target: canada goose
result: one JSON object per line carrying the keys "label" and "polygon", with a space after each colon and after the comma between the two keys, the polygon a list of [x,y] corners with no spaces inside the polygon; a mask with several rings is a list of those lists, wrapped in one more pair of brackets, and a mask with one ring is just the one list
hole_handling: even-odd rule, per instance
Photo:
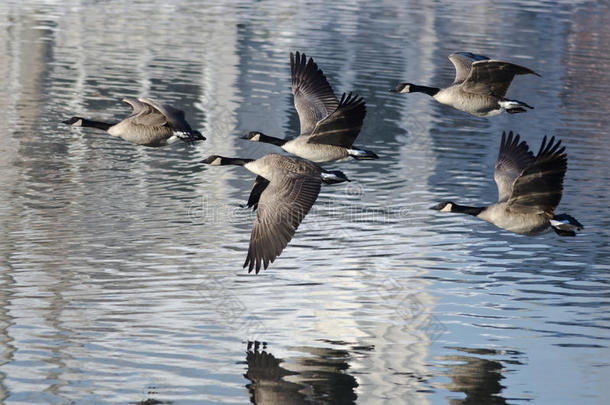
{"label": "canada goose", "polygon": [[76,117],[63,121],[66,124],[79,127],[91,127],[101,129],[113,136],[122,138],[130,142],[144,146],[155,147],[163,146],[174,142],[180,139],[187,142],[207,139],[199,131],[193,130],[185,119],[184,112],[168,105],[159,103],[147,98],[124,98],[123,101],[131,106],[133,111],[129,117],[117,123],[113,124]]}
{"label": "canada goose", "polygon": [[339,183],[350,180],[340,171],[330,171],[322,169],[313,163],[303,159],[275,154],[269,154],[255,160],[251,159],[230,158],[214,155],[207,157],[202,163],[213,165],[237,165],[242,166],[258,175],[250,194],[247,205],[257,211],[257,216],[253,226],[248,253],[243,267],[248,266],[248,273],[255,269],[257,274],[262,266],[266,269],[284,249],[294,234],[297,228],[316,200],[320,190],[322,182],[330,184]]}
{"label": "canada goose", "polygon": [[402,83],[390,91],[401,93],[407,93],[420,92],[428,94],[441,104],[445,104],[476,116],[483,117],[493,116],[505,111],[512,114],[526,111],[525,107],[532,109],[534,108],[523,102],[505,98],[506,93],[515,75],[528,74],[540,75],[530,69],[510,63],[497,60],[490,60],[487,56],[479,55],[468,52],[458,52],[452,54],[448,57],[455,67],[456,72],[455,79],[452,85],[446,88],[439,88],[415,85],[410,83]]}
{"label": "canada goose", "polygon": [[300,135],[293,139],[281,139],[269,136],[257,131],[250,132],[241,138],[252,141],[269,143],[279,146],[286,151],[297,156],[319,163],[327,162],[345,158],[350,156],[356,159],[378,159],[377,155],[373,152],[354,148],[352,146],[360,131],[366,113],[365,102],[361,97],[343,94],[339,102],[323,73],[318,67],[312,58],[307,61],[306,55],[296,52],[296,57],[291,51],[290,55],[292,83],[291,87],[294,98],[294,104],[300,120]]}
{"label": "canada goose", "polygon": [[499,154],[495,166],[494,177],[498,190],[498,203],[485,207],[476,207],[464,206],[451,202],[443,202],[431,208],[443,212],[452,212],[470,214],[493,224],[500,228],[516,233],[531,236],[542,234],[552,229],[561,236],[575,236],[576,231],[583,229],[583,225],[570,215],[565,214],[555,215],[554,212],[560,201],[562,194],[564,176],[567,168],[567,157],[564,146],[560,148],[561,141],[556,142],[553,136],[548,143],[545,135],[537,156],[533,155],[525,141],[519,143],[520,137],[511,132],[507,135],[503,131]]}

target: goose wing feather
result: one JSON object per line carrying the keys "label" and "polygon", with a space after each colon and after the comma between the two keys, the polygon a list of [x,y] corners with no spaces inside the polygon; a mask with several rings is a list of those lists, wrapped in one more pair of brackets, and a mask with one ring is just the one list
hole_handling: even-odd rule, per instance
{"label": "goose wing feather", "polygon": [[169,105],[160,103],[156,101],[149,98],[139,98],[138,100],[143,103],[147,104],[152,108],[159,114],[163,116],[167,123],[171,128],[181,132],[189,133],[192,132],[192,129],[186,120],[185,115],[183,111]]}
{"label": "goose wing feather", "polygon": [[453,64],[455,68],[456,72],[455,78],[453,84],[457,84],[463,82],[469,76],[472,65],[473,62],[483,60],[489,60],[489,57],[468,52],[456,52],[451,54],[448,58]]}
{"label": "goose wing feather", "polygon": [[483,60],[479,61],[473,61],[469,76],[462,82],[461,86],[462,90],[471,93],[487,95],[491,95],[503,99],[515,75],[526,74],[533,74],[538,75],[537,73],[525,67],[506,62],[495,60]]}
{"label": "goose wing feather", "polygon": [[312,58],[307,61],[307,56],[296,51],[296,54],[290,53],[292,85],[291,86],[294,99],[294,104],[298,114],[300,122],[300,135],[307,135],[311,133],[317,122],[323,119],[337,109],[339,103],[330,85],[324,75]]}
{"label": "goose wing feather", "polygon": [[128,104],[132,107],[132,112],[131,116],[135,116],[142,113],[148,113],[152,110],[148,104],[140,102],[140,101],[134,98],[128,97],[126,97],[122,99],[122,101]]}
{"label": "goose wing feather", "polygon": [[244,265],[250,273],[253,269],[258,273],[262,267],[266,269],[285,248],[295,233],[297,228],[316,200],[321,188],[321,181],[319,177],[310,175],[287,172],[286,174],[270,182],[260,195],[258,204],[257,215],[253,226],[248,253]]}
{"label": "goose wing feather", "polygon": [[269,184],[269,181],[262,176],[258,175],[256,178],[247,203],[247,208],[253,208],[253,210],[256,210],[262,193],[266,188]]}
{"label": "goose wing feather", "polygon": [[163,114],[151,105],[142,99],[138,99],[126,97],[122,100],[131,106],[133,110],[131,115],[126,120],[130,125],[148,127],[162,127],[167,125],[167,119]]}
{"label": "goose wing feather", "polygon": [[513,136],[512,130],[507,136],[505,132],[502,133],[502,138],[498,156],[495,166],[494,177],[498,190],[498,202],[506,202],[512,193],[515,180],[520,176],[524,168],[534,162],[535,158],[525,141],[520,141],[520,135]]}
{"label": "goose wing feather", "polygon": [[514,212],[525,213],[543,213],[551,217],[559,203],[562,195],[564,178],[567,167],[567,156],[565,152],[565,147],[561,147],[561,141],[556,141],[553,136],[548,143],[545,136],[535,160],[523,170],[514,183],[511,195],[507,202],[508,209]]}
{"label": "goose wing feather", "polygon": [[325,144],[350,148],[353,144],[359,133],[363,123],[366,113],[365,101],[361,97],[349,95],[344,93],[338,106],[329,116],[318,122],[308,139],[308,143]]}

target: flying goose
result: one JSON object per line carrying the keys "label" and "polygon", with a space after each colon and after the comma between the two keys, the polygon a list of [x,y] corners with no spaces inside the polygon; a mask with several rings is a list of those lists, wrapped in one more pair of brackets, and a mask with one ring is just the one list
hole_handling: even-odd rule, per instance
{"label": "flying goose", "polygon": [[113,136],[122,138],[127,141],[144,146],[157,147],[173,143],[179,139],[188,142],[207,139],[199,131],[193,130],[185,119],[184,112],[168,105],[159,103],[148,98],[140,98],[136,99],[127,97],[122,100],[133,108],[132,115],[117,123],[113,124],[76,117],[63,121],[66,124],[79,127],[91,127],[101,129]]}
{"label": "flying goose", "polygon": [[248,267],[248,272],[254,270],[258,273],[261,267],[267,268],[283,250],[291,239],[302,220],[313,205],[320,191],[322,181],[329,184],[340,183],[349,180],[342,171],[328,171],[305,159],[275,154],[269,154],[255,160],[251,159],[231,158],[214,155],[207,157],[202,163],[216,166],[221,165],[238,165],[244,167],[257,175],[247,203],[248,208],[252,207],[257,213],[251,235],[248,253],[243,267]]}
{"label": "flying goose", "polygon": [[350,156],[356,159],[378,159],[377,155],[370,151],[357,149],[352,146],[360,131],[366,112],[365,103],[363,99],[350,93],[342,95],[341,100],[338,100],[323,73],[311,57],[308,62],[306,55],[296,52],[296,57],[291,51],[290,55],[292,83],[291,87],[294,98],[294,104],[300,120],[300,135],[293,139],[281,139],[266,135],[257,131],[250,132],[241,138],[251,141],[269,143],[279,146],[286,151],[297,156],[319,163],[327,162],[346,158]]}
{"label": "flying goose", "polygon": [[468,52],[455,52],[448,57],[455,67],[456,72],[455,79],[452,85],[446,88],[440,88],[416,85],[409,83],[402,83],[390,91],[401,93],[407,93],[420,92],[428,94],[441,104],[445,104],[476,116],[485,117],[493,116],[505,111],[512,114],[526,111],[525,107],[533,110],[533,107],[523,102],[505,98],[506,93],[515,75],[528,74],[540,75],[527,68],[507,62],[489,59],[489,57]]}
{"label": "flying goose", "polygon": [[493,224],[500,228],[516,233],[531,236],[539,235],[552,229],[561,236],[575,236],[576,232],[583,229],[583,225],[570,215],[565,214],[555,215],[554,212],[560,201],[562,194],[564,176],[567,168],[567,157],[564,146],[560,148],[561,142],[552,137],[548,143],[545,135],[536,157],[530,150],[525,141],[519,142],[521,137],[510,132],[507,137],[503,131],[499,153],[495,166],[494,177],[498,190],[498,202],[486,207],[476,207],[464,206],[451,202],[443,202],[431,208],[443,212],[450,212],[470,214]]}

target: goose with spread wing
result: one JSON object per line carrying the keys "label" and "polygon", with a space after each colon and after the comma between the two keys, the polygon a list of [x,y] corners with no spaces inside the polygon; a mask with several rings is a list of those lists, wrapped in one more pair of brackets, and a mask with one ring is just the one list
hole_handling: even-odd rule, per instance
{"label": "goose with spread wing", "polygon": [[566,214],[555,215],[555,210],[561,200],[565,173],[567,169],[567,156],[561,142],[552,137],[548,143],[545,135],[536,157],[529,149],[525,141],[520,142],[519,135],[513,136],[512,131],[507,135],[503,132],[498,158],[495,165],[494,177],[498,190],[498,202],[486,207],[463,206],[450,201],[442,202],[432,208],[442,212],[449,212],[469,214],[493,224],[500,228],[519,234],[533,236],[545,233],[551,229],[561,236],[575,236],[576,232],[583,229],[583,225],[570,215]]}
{"label": "goose with spread wing", "polygon": [[247,257],[243,267],[248,267],[248,272],[254,270],[258,273],[261,267],[265,269],[280,255],[291,239],[301,222],[315,202],[319,194],[322,182],[331,184],[349,181],[343,172],[326,170],[307,160],[296,157],[269,154],[255,160],[251,159],[231,158],[213,155],[202,161],[203,163],[216,166],[221,165],[236,165],[244,167],[257,175],[255,182],[250,194],[247,205],[258,212],[253,225]]}
{"label": "goose with spread wing", "polygon": [[114,136],[136,144],[151,147],[158,147],[170,144],[180,139],[185,142],[192,142],[206,139],[200,132],[192,129],[186,120],[184,112],[173,107],[148,98],[131,98],[127,97],[122,100],[133,108],[132,115],[117,123],[109,123],[82,118],[76,116],[62,122],[77,127],[90,127],[103,130]]}
{"label": "goose with spread wing", "polygon": [[297,156],[319,163],[327,162],[352,157],[359,160],[379,158],[374,152],[352,147],[361,129],[366,113],[365,102],[362,98],[355,95],[344,93],[339,101],[335,95],[326,78],[312,58],[307,59],[306,54],[290,53],[292,88],[294,104],[298,114],[300,123],[300,135],[293,139],[282,139],[273,137],[257,131],[248,132],[243,138],[251,141],[269,143],[279,146],[286,151]]}
{"label": "goose with spread wing", "polygon": [[507,62],[496,60],[492,60],[488,57],[467,52],[455,52],[448,57],[453,64],[456,72],[455,79],[451,86],[442,88],[423,86],[410,83],[401,83],[390,91],[398,93],[410,93],[419,92],[427,94],[434,98],[438,102],[479,117],[487,117],[496,115],[505,111],[512,114],[527,111],[526,108],[533,109],[533,107],[521,101],[504,98],[515,75],[532,74],[539,76],[536,72],[528,68]]}

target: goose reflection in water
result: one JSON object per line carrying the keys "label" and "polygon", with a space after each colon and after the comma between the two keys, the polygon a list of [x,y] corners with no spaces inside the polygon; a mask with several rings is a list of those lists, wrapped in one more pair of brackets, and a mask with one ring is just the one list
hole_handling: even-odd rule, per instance
{"label": "goose reflection in water", "polygon": [[249,390],[251,403],[256,404],[352,404],[358,399],[354,389],[358,386],[355,378],[347,372],[351,356],[349,351],[340,349],[317,347],[299,347],[290,349],[304,353],[303,357],[297,357],[287,360],[288,367],[283,367],[285,361],[277,358],[268,351],[265,343],[255,342],[249,342],[246,355],[247,371],[244,376],[252,382],[245,386]]}
{"label": "goose reflection in water", "polygon": [[[450,383],[441,386],[452,392],[462,392],[466,395],[463,399],[450,398],[449,403],[453,405],[485,404],[494,405],[503,405],[508,403],[500,394],[505,387],[499,382],[505,378],[501,373],[506,370],[504,364],[522,364],[518,361],[502,359],[490,360],[480,357],[461,355],[440,356],[441,361],[451,363],[447,367],[447,376],[451,379]],[[521,353],[512,351],[506,352],[487,349],[453,348],[459,351],[477,355],[509,355],[513,357],[522,355]]]}

